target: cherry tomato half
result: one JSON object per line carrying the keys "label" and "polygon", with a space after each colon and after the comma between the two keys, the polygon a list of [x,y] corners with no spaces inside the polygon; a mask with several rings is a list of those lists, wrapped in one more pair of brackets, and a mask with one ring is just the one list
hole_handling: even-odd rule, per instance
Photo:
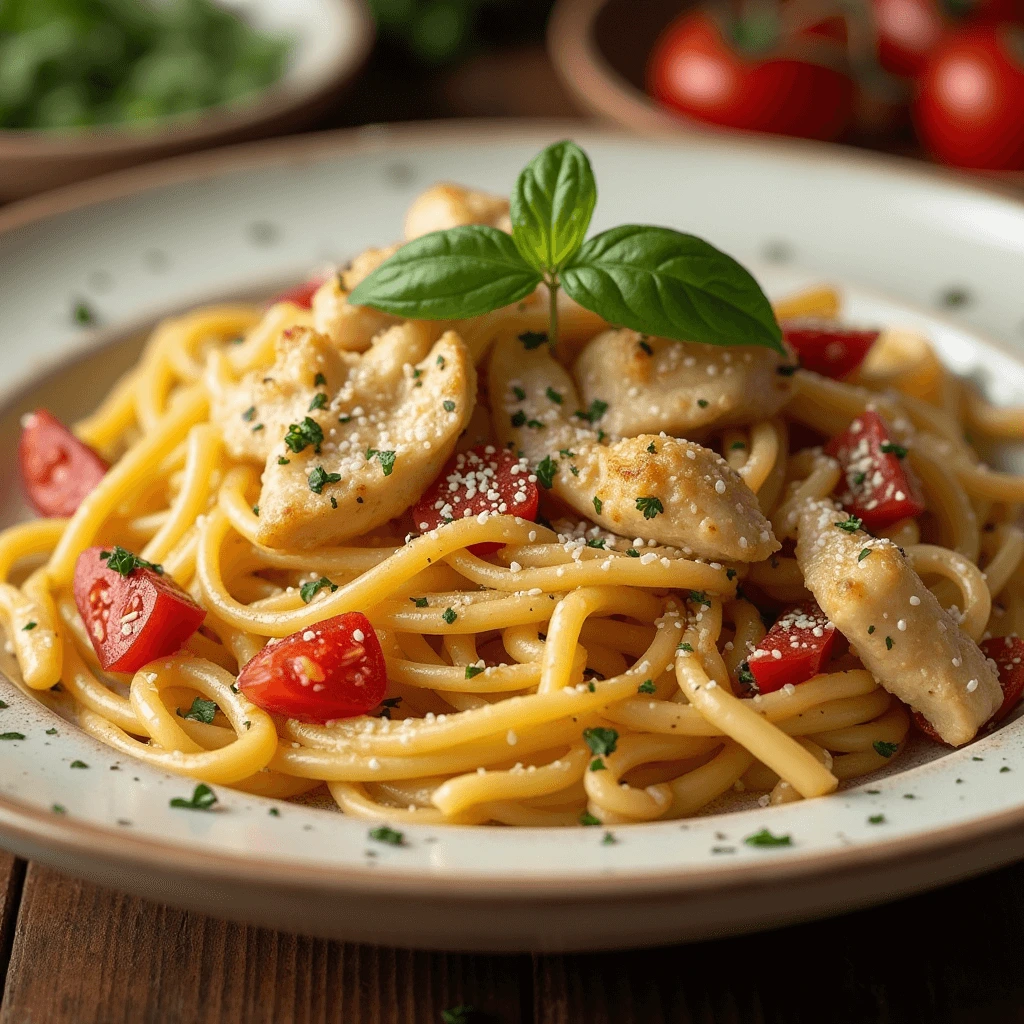
{"label": "cherry tomato half", "polygon": [[921,141],[934,157],[947,164],[969,168],[995,170],[1024,170],[1024,28],[1005,24],[997,26],[979,26],[948,37],[933,52],[919,81],[919,93],[913,109],[913,118]]}
{"label": "cherry tomato half", "polygon": [[[426,532],[456,519],[488,512],[511,515],[530,521],[536,521],[539,502],[539,488],[530,479],[532,472],[526,459],[519,459],[510,452],[488,444],[480,445],[452,457],[439,476],[421,497],[411,511],[415,529]],[[470,550],[476,554],[490,553],[500,548],[502,544],[486,542],[471,546]]]}
{"label": "cherry tomato half", "polygon": [[303,721],[320,723],[364,714],[379,704],[386,691],[387,678],[384,657],[374,629],[362,612],[348,612],[322,621],[279,640],[271,640],[239,673],[237,685],[249,700],[266,711]]}
{"label": "cherry tomato half", "polygon": [[271,304],[283,302],[288,302],[305,309],[311,308],[313,297],[325,280],[323,277],[317,277],[296,286],[276,296],[271,300]]}
{"label": "cherry tomato half", "polygon": [[903,461],[907,453],[903,447],[892,442],[886,424],[876,412],[868,410],[852,421],[849,428],[829,441],[824,451],[839,461],[843,471],[843,477],[837,490],[843,508],[863,521],[864,526],[870,530],[882,529],[902,519],[921,515],[926,510],[916,479]]}
{"label": "cherry tomato half", "polygon": [[829,659],[835,636],[835,628],[813,600],[784,612],[748,658],[747,664],[760,693],[773,692],[788,684],[799,684],[818,674]]}
{"label": "cherry tomato half", "polygon": [[648,93],[664,105],[701,120],[728,127],[823,140],[835,139],[847,128],[853,116],[856,89],[852,78],[844,72],[845,53],[842,42],[819,34],[784,40],[778,30],[736,22],[723,26],[708,12],[699,11],[687,14],[672,23],[657,42],[647,64]]}
{"label": "cherry tomato half", "polygon": [[102,479],[109,466],[95,451],[81,441],[50,412],[40,409],[24,417],[18,452],[22,484],[29,500],[38,513],[46,517],[71,517],[82,501]]}
{"label": "cherry tomato half", "polygon": [[857,330],[845,328],[826,322],[820,324],[796,321],[782,325],[785,342],[797,352],[802,367],[838,381],[848,376],[862,363],[879,334],[878,330]]}
{"label": "cherry tomato half", "polygon": [[[178,651],[185,640],[196,631],[207,613],[163,571],[143,565],[132,568],[131,554],[119,548],[107,549],[97,546],[84,550],[76,562],[73,584],[74,599],[102,668],[120,672],[133,672],[150,662]],[[122,565],[121,572],[110,565]]]}

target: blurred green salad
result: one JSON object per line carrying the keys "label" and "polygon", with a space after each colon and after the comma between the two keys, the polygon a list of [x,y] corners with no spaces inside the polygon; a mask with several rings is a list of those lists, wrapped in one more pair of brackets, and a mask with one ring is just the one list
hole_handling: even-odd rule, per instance
{"label": "blurred green salad", "polygon": [[232,13],[209,0],[0,0],[0,129],[64,129],[94,125],[143,123],[157,117],[184,114],[243,97],[274,83],[282,75],[291,43],[258,31]]}

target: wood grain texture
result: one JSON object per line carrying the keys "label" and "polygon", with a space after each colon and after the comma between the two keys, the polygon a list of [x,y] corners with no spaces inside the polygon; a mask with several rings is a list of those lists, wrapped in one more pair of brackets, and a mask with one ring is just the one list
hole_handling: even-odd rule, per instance
{"label": "wood grain texture", "polygon": [[7,988],[0,1009],[1,1024],[244,1024],[439,1024],[442,1009],[469,1003],[487,1012],[496,1024],[522,1024],[529,1005],[530,959],[416,953],[338,944],[219,921],[137,900],[30,865],[13,945]]}
{"label": "wood grain texture", "polygon": [[1024,936],[1024,866],[1015,866],[944,890],[829,921],[711,943],[622,954],[536,958],[534,987],[536,1024],[839,1024],[1024,1024],[1024,972],[1021,968],[1021,949]]}
{"label": "wood grain texture", "polygon": [[7,853],[0,852],[0,992],[2,992],[6,979],[26,868],[26,864]]}

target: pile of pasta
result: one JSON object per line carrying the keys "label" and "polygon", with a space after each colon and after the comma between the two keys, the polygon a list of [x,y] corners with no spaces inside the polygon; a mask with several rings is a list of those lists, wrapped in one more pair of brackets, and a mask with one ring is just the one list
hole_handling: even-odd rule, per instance
{"label": "pile of pasta", "polygon": [[[345,814],[382,821],[536,826],[636,822],[691,816],[734,789],[757,792],[765,805],[818,796],[887,765],[908,737],[909,713],[847,652],[806,683],[751,698],[734,684],[740,665],[766,634],[762,613],[808,598],[792,547],[754,564],[712,562],[649,543],[642,558],[587,543],[598,528],[564,514],[549,526],[500,516],[466,518],[410,538],[397,522],[342,546],[290,550],[258,544],[259,466],[231,459],[210,413],[207,361],[234,377],[270,365],[280,333],[312,322],[310,310],[283,301],[268,308],[223,304],[173,318],[157,327],[139,362],[75,432],[113,465],[72,518],[29,521],[0,534],[0,612],[19,667],[19,685],[119,752],[172,772],[268,797],[293,798],[325,786]],[[964,631],[974,639],[1024,630],[1024,535],[1017,523],[1024,479],[988,469],[979,456],[992,444],[1024,436],[1024,411],[995,408],[943,368],[924,338],[888,330],[854,378],[842,383],[799,369],[786,408],[769,420],[717,430],[704,440],[741,476],[782,542],[794,537],[793,509],[836,490],[840,470],[799,438],[836,435],[869,406],[904,424],[913,437],[910,461],[923,485],[928,512],[882,532],[901,546],[945,608],[957,606]],[[350,609],[365,612],[377,632],[387,664],[388,699],[368,715],[318,725],[276,718],[254,706],[234,684],[240,669],[268,642]],[[204,626],[180,651],[129,676],[101,672],[70,592],[76,557],[92,544],[118,544],[161,566],[208,611]],[[483,360],[495,335],[537,328],[542,313],[530,305],[461,326],[470,349]],[[838,318],[838,294],[821,288],[780,303],[778,317]],[[197,695],[217,704],[211,724],[180,716]],[[304,604],[299,587],[322,576],[337,588]],[[600,770],[592,770],[594,729],[605,737]],[[468,550],[486,541],[502,547],[483,557]],[[576,329],[590,336],[603,326],[587,322]]]}

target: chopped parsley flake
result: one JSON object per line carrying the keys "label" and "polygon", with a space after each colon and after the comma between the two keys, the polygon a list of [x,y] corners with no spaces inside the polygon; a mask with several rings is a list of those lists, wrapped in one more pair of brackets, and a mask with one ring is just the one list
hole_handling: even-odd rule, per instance
{"label": "chopped parsley flake", "polygon": [[169,802],[169,807],[205,811],[210,811],[217,802],[218,798],[212,789],[204,783],[199,783],[195,788],[191,797],[187,799],[179,797],[172,798]]}
{"label": "chopped parsley flake", "polygon": [[564,401],[564,396],[549,386],[548,386],[545,393],[547,398],[554,403],[561,405]]}
{"label": "chopped parsley flake", "polygon": [[410,597],[409,600],[413,603],[415,607],[419,608],[423,608],[428,607],[428,599],[425,597]]}
{"label": "chopped parsley flake", "polygon": [[880,443],[879,449],[881,453],[894,455],[898,459],[904,459],[908,453],[908,449],[904,446],[888,441]]}
{"label": "chopped parsley flake", "polygon": [[579,469],[574,464],[570,464],[569,468],[571,474],[575,477],[579,477]]}
{"label": "chopped parsley flake", "polygon": [[328,473],[322,465],[314,468],[308,475],[308,485],[310,490],[319,495],[327,484],[333,484],[341,481],[341,474],[337,473]]}
{"label": "chopped parsley flake", "polygon": [[588,811],[585,811],[580,814],[579,819],[580,824],[586,826],[596,826],[601,824],[600,820]]}
{"label": "chopped parsley flake", "polygon": [[712,602],[705,591],[689,590],[689,600],[702,606],[711,607]]}
{"label": "chopped parsley flake", "polygon": [[338,422],[341,424],[348,424],[352,420],[352,416],[349,414],[344,414],[338,417]]}
{"label": "chopped parsley flake", "polygon": [[524,426],[526,422],[526,415],[524,411],[519,410],[510,417],[511,426],[518,428]]}
{"label": "chopped parsley flake", "polygon": [[540,421],[535,419],[531,419],[526,421],[526,426],[531,429],[539,430],[544,429],[544,424]]}
{"label": "chopped parsley flake", "polygon": [[256,423],[252,428],[252,432],[257,432],[262,431],[266,426],[262,423]]}
{"label": "chopped parsley flake", "polygon": [[35,621],[28,621],[22,628],[23,631],[30,631],[36,628],[37,624]]}
{"label": "chopped parsley flake", "polygon": [[588,548],[605,549],[605,538],[589,538],[586,543]]}
{"label": "chopped parsley flake", "polygon": [[438,355],[436,360],[436,364],[440,369],[444,369],[446,364],[443,356]]}
{"label": "chopped parsley flake", "polygon": [[1011,771],[1011,768],[1008,766],[1004,766],[1000,768],[1000,773],[1007,773]]}
{"label": "chopped parsley flake", "polygon": [[681,651],[687,653],[693,653],[693,648],[691,644],[687,642],[680,642],[676,648],[677,651]]}
{"label": "chopped parsley flake", "polygon": [[766,828],[749,836],[745,837],[743,841],[748,845],[759,847],[786,847],[792,845],[791,835],[787,834],[777,836],[773,834]]}
{"label": "chopped parsley flake", "polygon": [[732,450],[742,450],[746,448],[746,443],[743,441],[735,441],[730,446]]}
{"label": "chopped parsley flake", "polygon": [[608,403],[598,399],[594,399],[587,411],[577,410],[574,414],[575,417],[585,420],[593,424],[602,418],[608,407]]}
{"label": "chopped parsley flake", "polygon": [[260,510],[259,505],[256,505],[252,506],[252,511],[254,515],[258,517],[260,513]]}
{"label": "chopped parsley flake", "polygon": [[484,672],[485,668],[475,665],[467,665],[465,668],[465,679],[473,679],[475,676]]}
{"label": "chopped parsley flake", "polygon": [[525,390],[521,387],[517,385],[512,387],[513,393],[517,400],[521,401],[525,400],[526,396]]}
{"label": "chopped parsley flake", "polygon": [[637,692],[645,694],[653,694],[656,692],[655,685],[652,679],[645,679],[639,686]]}
{"label": "chopped parsley flake", "polygon": [[518,339],[527,351],[536,349],[548,341],[548,334],[543,332],[526,331],[518,335]]}
{"label": "chopped parsley flake", "polygon": [[880,824],[885,823],[886,819],[884,814],[876,814],[872,815],[867,819],[870,824]]}
{"label": "chopped parsley flake", "polygon": [[119,546],[115,546],[111,551],[100,551],[100,559],[107,562],[107,567],[126,577],[139,568],[149,569],[159,575],[163,575],[164,571],[162,566],[147,561]]}
{"label": "chopped parsley flake", "polygon": [[728,580],[731,581],[737,576],[737,570],[730,568],[726,570],[726,575]]}
{"label": "chopped parsley flake", "polygon": [[876,628],[876,626],[874,625],[870,625],[867,631],[869,635],[871,635],[875,632]]}
{"label": "chopped parsley flake", "polygon": [[24,740],[25,738],[24,734],[17,732],[5,732],[0,734],[0,740]]}
{"label": "chopped parsley flake", "polygon": [[706,408],[709,404],[708,400],[702,398],[697,400],[697,403],[700,408]]}
{"label": "chopped parsley flake", "polygon": [[70,763],[70,767],[73,769],[88,769],[89,765],[82,761],[77,759]]}
{"label": "chopped parsley flake", "polygon": [[217,710],[217,704],[213,701],[197,695],[194,699],[188,711],[183,714],[179,708],[177,714],[183,718],[207,724],[212,724]]}
{"label": "chopped parsley flake", "polygon": [[325,376],[322,372],[318,372],[315,376],[314,381],[314,386],[317,387],[321,386],[325,386],[327,382]]}
{"label": "chopped parsley flake", "polygon": [[366,456],[367,461],[376,456],[385,477],[389,476],[392,474],[396,458],[396,451],[392,450],[388,450],[384,451],[372,449],[368,449]]}
{"label": "chopped parsley flake", "polygon": [[51,809],[53,813],[60,814],[67,814],[66,809],[63,805],[54,803]]}
{"label": "chopped parsley flake", "polygon": [[886,636],[885,641],[887,649],[891,651],[893,647],[893,641],[891,636]]}
{"label": "chopped parsley flake", "polygon": [[76,323],[83,326],[95,323],[96,319],[96,314],[88,303],[84,300],[78,300],[73,307],[73,317]]}
{"label": "chopped parsley flake", "polygon": [[652,454],[656,454],[657,450],[654,442],[652,441],[647,447],[647,452]]}
{"label": "chopped parsley flake", "polygon": [[251,406],[240,415],[244,422],[251,422],[255,418],[257,410],[255,406]]}
{"label": "chopped parsley flake", "polygon": [[451,607],[447,607],[441,616],[447,624],[451,625],[457,620],[457,614]]}
{"label": "chopped parsley flake", "polygon": [[395,846],[399,846],[404,845],[404,834],[387,826],[380,826],[369,831],[368,835],[371,840]]}
{"label": "chopped parsley flake", "polygon": [[862,561],[870,555],[873,550],[869,548],[865,548],[861,550],[858,556],[858,562]]}
{"label": "chopped parsley flake", "polygon": [[745,659],[739,666],[737,672],[737,681],[742,685],[746,687],[756,687],[756,680],[749,668],[749,664]]}
{"label": "chopped parsley flake", "polygon": [[604,833],[602,840],[602,845],[606,846],[615,845],[618,841],[614,833],[609,831]]}
{"label": "chopped parsley flake", "polygon": [[640,558],[640,553],[636,549],[631,547],[626,550],[625,554],[629,557],[636,558]]}
{"label": "chopped parsley flake", "polygon": [[52,727],[46,730],[46,735],[57,735],[58,731],[56,728]]}
{"label": "chopped parsley flake", "polygon": [[862,520],[854,515],[850,514],[845,521],[836,521],[834,525],[845,532],[852,533],[856,532],[862,528]]}
{"label": "chopped parsley flake", "polygon": [[557,471],[557,463],[550,456],[546,456],[538,465],[535,470],[538,481],[541,485],[547,489],[552,487],[554,478]]}
{"label": "chopped parsley flake", "polygon": [[597,496],[594,496],[593,500],[593,504],[596,514],[600,515],[602,511],[603,503],[601,499]]}
{"label": "chopped parsley flake", "polygon": [[887,758],[891,758],[898,750],[899,744],[885,741],[875,741],[872,745],[873,749],[881,756]]}
{"label": "chopped parsley flake", "polygon": [[333,594],[339,587],[325,577],[320,577],[319,579],[305,583],[300,586],[300,596],[303,602],[307,604],[311,602],[315,595],[324,589],[329,589]]}
{"label": "chopped parsley flake", "polygon": [[290,424],[284,440],[288,448],[295,453],[299,453],[309,446],[313,446],[315,453],[319,454],[321,445],[324,439],[323,431],[319,424],[306,415],[301,424]]}
{"label": "chopped parsley flake", "polygon": [[311,411],[322,409],[328,404],[328,396],[324,392],[319,392],[313,398],[308,408]]}
{"label": "chopped parsley flake", "polygon": [[275,807],[271,807],[268,811],[268,815],[275,817],[280,817],[280,810]]}
{"label": "chopped parsley flake", "polygon": [[613,754],[616,748],[619,735],[617,730],[600,727],[591,727],[583,730],[582,737],[592,753],[599,756]]}
{"label": "chopped parsley flake", "polygon": [[664,508],[660,499],[654,496],[641,496],[636,498],[635,506],[637,510],[642,512],[645,519],[652,519],[660,513],[664,513]]}
{"label": "chopped parsley flake", "polygon": [[601,758],[594,758],[589,765],[589,771],[593,772],[596,771],[606,770],[606,766]]}
{"label": "chopped parsley flake", "polygon": [[456,405],[454,401],[450,400],[445,400],[443,403],[443,408],[445,411],[450,413],[455,411]]}

